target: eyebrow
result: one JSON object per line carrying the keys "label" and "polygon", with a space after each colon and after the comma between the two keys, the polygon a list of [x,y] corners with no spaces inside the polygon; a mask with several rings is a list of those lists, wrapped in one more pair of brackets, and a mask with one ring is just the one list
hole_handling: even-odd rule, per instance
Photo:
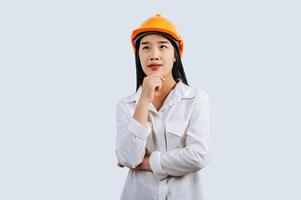
{"label": "eyebrow", "polygon": [[[167,43],[168,44],[170,42],[166,41],[160,41],[157,43],[162,44],[166,44]],[[148,44],[150,44],[150,42],[148,41],[144,42],[142,42],[141,45]]]}

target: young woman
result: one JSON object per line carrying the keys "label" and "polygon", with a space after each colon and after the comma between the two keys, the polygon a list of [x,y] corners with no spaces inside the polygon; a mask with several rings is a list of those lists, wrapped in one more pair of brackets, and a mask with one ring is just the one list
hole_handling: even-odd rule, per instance
{"label": "young woman", "polygon": [[120,100],[117,106],[117,120],[116,153],[119,167],[126,167],[130,169],[121,196],[121,200],[199,200],[203,199],[200,171],[207,165],[209,158],[209,99],[208,95],[204,90],[192,88],[188,84],[181,60],[183,52],[183,41],[172,22],[158,14],[144,21],[140,27],[133,31],[131,37],[136,59],[137,84],[135,93]]}

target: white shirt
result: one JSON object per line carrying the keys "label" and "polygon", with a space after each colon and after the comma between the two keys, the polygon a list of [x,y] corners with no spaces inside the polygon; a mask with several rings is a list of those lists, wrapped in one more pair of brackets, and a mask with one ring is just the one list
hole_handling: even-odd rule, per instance
{"label": "white shirt", "polygon": [[[159,111],[157,111],[153,104],[150,104],[148,116],[148,128],[144,127],[137,121],[133,117],[134,112],[142,90],[141,86],[135,94],[122,98],[117,105],[117,114],[116,116],[117,124],[116,149],[115,150],[118,162],[129,168],[128,174],[125,183],[121,196],[121,200],[203,200],[202,185],[201,176],[200,172],[207,164],[209,160],[209,127],[210,115],[209,98],[206,92],[200,89],[195,89],[186,85],[180,80],[176,85],[174,89],[169,93]],[[132,169],[141,163],[145,154],[151,155],[149,161],[152,172]]]}

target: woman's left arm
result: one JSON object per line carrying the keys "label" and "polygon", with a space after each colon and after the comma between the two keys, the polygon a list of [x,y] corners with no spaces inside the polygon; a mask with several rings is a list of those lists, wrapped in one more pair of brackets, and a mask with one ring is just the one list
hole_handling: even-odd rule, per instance
{"label": "woman's left arm", "polygon": [[179,149],[174,149],[165,153],[157,151],[153,152],[150,156],[149,161],[150,166],[155,176],[159,179],[166,177],[166,175],[175,176],[181,176],[190,173],[195,172],[203,168],[208,164],[209,158],[209,140],[210,118],[210,107],[209,98],[206,92],[204,90],[201,94],[197,95],[194,107],[188,128],[187,127],[186,147]]}

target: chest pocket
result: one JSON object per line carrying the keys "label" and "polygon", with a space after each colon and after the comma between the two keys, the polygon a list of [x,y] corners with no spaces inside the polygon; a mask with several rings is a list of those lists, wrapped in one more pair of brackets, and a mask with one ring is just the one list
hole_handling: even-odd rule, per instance
{"label": "chest pocket", "polygon": [[188,123],[188,121],[167,121],[165,127],[166,134],[166,138],[167,150],[171,150],[177,148],[183,148],[185,145],[185,134]]}

